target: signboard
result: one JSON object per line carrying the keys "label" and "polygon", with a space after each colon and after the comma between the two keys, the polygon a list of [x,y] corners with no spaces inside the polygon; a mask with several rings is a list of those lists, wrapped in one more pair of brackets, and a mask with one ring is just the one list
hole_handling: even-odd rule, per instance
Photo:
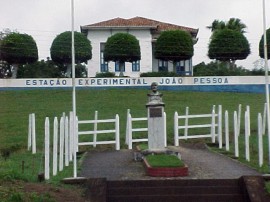
{"label": "signboard", "polygon": [[[161,86],[174,86],[197,85],[233,85],[256,84],[264,84],[265,78],[264,76],[230,76],[224,77],[219,77],[156,77],[124,78],[76,78],[76,87],[111,87],[118,86],[122,87],[127,86],[150,86],[152,82],[157,82]],[[0,87],[4,88],[15,87],[72,87],[72,78],[53,78],[51,79],[0,79]]]}

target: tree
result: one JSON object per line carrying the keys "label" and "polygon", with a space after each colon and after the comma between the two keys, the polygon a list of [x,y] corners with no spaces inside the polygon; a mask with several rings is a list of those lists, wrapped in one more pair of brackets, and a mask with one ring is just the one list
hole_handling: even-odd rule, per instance
{"label": "tree", "polygon": [[193,41],[191,36],[188,32],[180,30],[169,30],[171,31],[166,31],[162,32],[160,36],[158,38],[155,45],[155,58],[167,61],[169,61],[173,62],[174,69],[174,73],[176,70],[176,62],[178,62],[182,60],[186,60],[190,59],[193,55],[194,54]]}
{"label": "tree", "polygon": [[[69,30],[58,35],[53,41],[50,51],[52,60],[58,64],[67,65],[67,72],[66,70],[67,77],[71,77],[71,67],[72,59],[71,46],[72,46],[71,42],[72,34]],[[75,58],[75,63],[77,64],[81,63],[85,63],[92,58],[92,48],[90,40],[87,39],[83,34],[78,32],[74,32],[74,36]]]}
{"label": "tree", "polygon": [[104,57],[105,61],[110,61],[119,62],[120,70],[120,76],[123,76],[123,71],[124,63],[127,62],[133,62],[137,61],[141,59],[141,55],[139,42],[136,38],[136,37],[130,34],[126,33],[117,33],[108,38],[105,44],[104,53]]}
{"label": "tree", "polygon": [[26,34],[14,33],[10,33],[3,38],[1,42],[1,59],[5,61],[13,66],[12,78],[16,78],[17,76],[18,65],[21,64],[33,63],[37,61],[38,59],[38,51],[36,43],[32,37],[32,36]]}
{"label": "tree", "polygon": [[[260,40],[259,45],[259,56],[262,58],[264,58],[264,34],[263,34]],[[267,58],[270,59],[270,28],[266,30],[267,46]]]}
{"label": "tree", "polygon": [[210,59],[215,59],[228,62],[228,64],[234,64],[236,60],[242,60],[247,58],[247,57],[250,53],[250,46],[247,39],[246,38],[241,32],[229,29],[223,29],[215,31],[212,35],[210,43],[208,49],[208,55]]}
{"label": "tree", "polygon": [[230,18],[228,22],[221,21],[217,20],[214,20],[210,26],[207,26],[208,29],[211,29],[212,32],[214,32],[218,30],[224,29],[226,29],[224,28],[229,29],[241,32],[241,33],[245,33],[245,29],[248,27],[243,23],[242,23],[240,19],[236,18]]}

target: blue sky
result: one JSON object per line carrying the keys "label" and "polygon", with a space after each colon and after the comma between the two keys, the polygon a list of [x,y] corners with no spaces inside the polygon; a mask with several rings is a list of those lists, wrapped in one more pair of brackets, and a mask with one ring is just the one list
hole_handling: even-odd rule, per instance
{"label": "blue sky", "polygon": [[[259,59],[258,54],[258,44],[263,32],[263,23],[262,4],[263,0],[166,0],[136,0],[136,2],[128,0],[74,0],[75,6],[75,30],[80,32],[80,26],[94,23],[118,17],[125,18],[129,18],[139,16],[174,24],[195,28],[199,28],[198,43],[194,46],[195,52],[192,63],[197,64],[203,61],[208,62],[210,61],[207,56],[207,48],[211,34],[210,30],[206,28],[215,19],[227,21],[232,17],[239,18],[247,25],[246,36],[251,46],[251,55],[245,60],[236,62],[238,65],[242,65],[247,68],[253,68],[255,61]],[[40,59],[44,59],[50,55],[49,51],[52,41],[58,34],[71,29],[71,0],[0,0],[0,31],[8,28],[12,30],[16,30],[21,33],[31,34],[36,41],[38,46]],[[270,28],[270,12],[266,14],[267,28]],[[266,10],[270,11],[270,2],[266,1]]]}

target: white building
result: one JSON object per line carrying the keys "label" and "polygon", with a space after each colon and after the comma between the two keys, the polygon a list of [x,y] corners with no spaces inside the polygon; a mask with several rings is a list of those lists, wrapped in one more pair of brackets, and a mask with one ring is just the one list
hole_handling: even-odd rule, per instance
{"label": "white building", "polygon": [[[114,72],[117,76],[120,72],[119,65],[114,62],[105,62],[103,56],[104,46],[107,39],[109,37],[116,33],[125,32],[134,35],[139,41],[141,52],[141,60],[133,63],[125,63],[124,76],[139,77],[141,72],[173,71],[173,64],[169,62],[158,60],[154,58],[154,45],[156,40],[162,31],[167,30],[184,30],[189,32],[192,36],[195,43],[197,40],[198,29],[191,28],[162,22],[140,17],[135,17],[130,19],[117,18],[89,25],[81,26],[81,32],[87,35],[87,38],[91,41],[92,47],[92,59],[88,63],[88,77],[94,77],[96,73],[105,72]],[[181,75],[193,75],[192,63],[192,59],[185,61],[180,61],[175,70]]]}

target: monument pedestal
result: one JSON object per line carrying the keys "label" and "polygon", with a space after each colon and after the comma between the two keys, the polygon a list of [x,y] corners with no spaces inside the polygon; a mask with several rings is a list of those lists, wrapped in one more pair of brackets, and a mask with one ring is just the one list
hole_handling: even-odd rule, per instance
{"label": "monument pedestal", "polygon": [[148,149],[151,150],[164,150],[166,145],[165,140],[165,132],[164,107],[164,103],[149,103],[146,105],[148,113]]}

